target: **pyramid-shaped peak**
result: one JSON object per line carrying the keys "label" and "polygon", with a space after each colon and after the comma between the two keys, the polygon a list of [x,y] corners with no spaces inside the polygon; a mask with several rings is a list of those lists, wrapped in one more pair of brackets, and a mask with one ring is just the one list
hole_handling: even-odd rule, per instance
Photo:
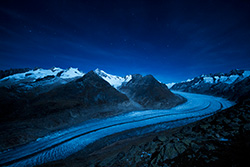
{"label": "pyramid-shaped peak", "polygon": [[84,77],[92,77],[101,78],[92,70],[90,71],[86,74],[85,73]]}
{"label": "pyramid-shaped peak", "polygon": [[147,75],[142,78],[146,79],[157,80],[151,75]]}
{"label": "pyramid-shaped peak", "polygon": [[86,74],[82,77],[77,80],[77,82],[80,82],[88,80],[91,81],[96,81],[100,82],[105,81],[100,77],[98,76],[100,75],[98,75],[92,70]]}
{"label": "pyramid-shaped peak", "polygon": [[96,73],[106,73],[104,71],[98,68],[93,71]]}

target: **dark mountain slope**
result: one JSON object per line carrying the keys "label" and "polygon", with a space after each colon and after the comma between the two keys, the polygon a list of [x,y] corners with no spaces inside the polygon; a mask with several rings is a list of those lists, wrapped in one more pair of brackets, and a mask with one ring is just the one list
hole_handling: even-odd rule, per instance
{"label": "dark mountain slope", "polygon": [[40,94],[36,94],[36,89],[33,89],[28,92],[19,92],[19,90],[14,88],[0,87],[0,119],[1,123],[0,128],[1,133],[0,136],[0,151],[22,144],[26,143],[48,134],[56,130],[67,128],[91,119],[108,117],[135,109],[130,103],[126,95],[123,94],[118,91],[92,71],[82,77],[64,85],[62,84],[45,93]]}
{"label": "dark mountain slope", "polygon": [[225,90],[224,94],[229,97],[231,97],[228,99],[232,100],[235,100],[239,102],[246,101],[246,99],[249,100],[250,96],[250,77],[248,77],[241,81],[237,83],[236,83],[230,87],[231,88]]}
{"label": "dark mountain slope", "polygon": [[131,80],[127,83],[123,85],[120,89],[123,92],[129,97],[133,100],[141,105],[146,108],[159,108],[157,109],[164,108],[169,108],[177,105],[183,102],[185,100],[184,99],[180,97],[175,95],[171,92],[170,91],[165,84],[162,84],[155,79],[152,75],[148,75],[144,77],[138,74],[134,75],[133,75]]}
{"label": "dark mountain slope", "polygon": [[59,113],[65,110],[70,109],[86,109],[92,107],[99,108],[106,106],[112,106],[129,101],[126,95],[123,94],[118,91],[92,71],[83,76],[83,77],[68,83],[64,85],[60,85],[53,89],[48,92],[36,95],[36,91],[27,93],[17,91],[14,89],[2,87],[0,88],[1,96],[1,103],[0,101],[1,109],[1,120],[6,121],[19,118],[26,119],[48,115],[54,113]]}
{"label": "dark mountain slope", "polygon": [[118,105],[116,104],[127,102],[129,101],[126,95],[121,93],[114,88],[107,82],[101,78],[95,73],[92,71],[82,77],[65,85],[62,85],[46,93],[42,94],[35,98],[33,106],[39,109],[42,113],[56,112],[67,109],[78,108],[84,109],[92,107],[100,107]]}
{"label": "dark mountain slope", "polygon": [[5,77],[19,73],[27,72],[28,71],[32,69],[29,68],[24,68],[20,69],[14,69],[4,70],[0,70],[0,79],[1,79]]}

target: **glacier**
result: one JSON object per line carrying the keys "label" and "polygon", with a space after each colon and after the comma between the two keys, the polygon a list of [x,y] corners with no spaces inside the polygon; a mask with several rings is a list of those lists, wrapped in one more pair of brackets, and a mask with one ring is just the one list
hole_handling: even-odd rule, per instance
{"label": "glacier", "polygon": [[0,165],[17,166],[31,166],[40,165],[47,162],[63,159],[85,148],[89,144],[94,142],[104,137],[117,133],[133,129],[130,133],[136,136],[151,132],[156,132],[184,125],[204,118],[210,116],[219,111],[232,106],[234,103],[222,98],[205,95],[179,92],[173,92],[186,98],[187,102],[183,104],[167,110],[155,110],[135,111],[109,118],[89,121],[77,126],[51,134],[42,138],[40,138],[36,141],[20,147],[0,153]]}

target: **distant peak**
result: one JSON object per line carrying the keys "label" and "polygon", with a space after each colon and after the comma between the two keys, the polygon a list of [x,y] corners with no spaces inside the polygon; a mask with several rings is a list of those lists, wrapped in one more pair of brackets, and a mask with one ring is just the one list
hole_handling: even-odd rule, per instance
{"label": "distant peak", "polygon": [[102,71],[98,68],[97,68],[93,71],[95,72],[99,72]]}
{"label": "distant peak", "polygon": [[146,82],[153,83],[157,83],[155,82],[160,83],[160,82],[155,79],[152,75],[147,75],[143,77],[142,80],[144,80]]}
{"label": "distant peak", "polygon": [[98,76],[92,69],[91,71],[90,71],[85,75],[87,76],[91,75]]}
{"label": "distant peak", "polygon": [[244,73],[244,70],[236,69],[232,70],[231,70],[229,74],[230,75],[240,75]]}
{"label": "distant peak", "polygon": [[103,72],[105,71],[99,69],[100,68],[95,69],[94,72],[98,74],[103,73],[107,74],[105,73],[107,72]]}
{"label": "distant peak", "polygon": [[98,75],[92,70],[87,73],[82,77],[77,80],[77,82],[81,82],[85,80],[97,80],[95,79],[99,80],[102,79],[98,76],[100,75]]}
{"label": "distant peak", "polygon": [[97,68],[93,71],[97,72],[102,71],[98,68]]}
{"label": "distant peak", "polygon": [[70,67],[66,69],[67,71],[72,70],[78,70],[78,68],[76,68]]}
{"label": "distant peak", "polygon": [[34,71],[42,69],[41,67],[36,67],[32,70]]}
{"label": "distant peak", "polygon": [[52,72],[58,71],[62,71],[64,70],[59,67],[53,67],[50,69]]}
{"label": "distant peak", "polygon": [[125,83],[129,82],[132,78],[132,76],[130,75],[123,77],[122,77],[115,75],[109,74],[104,71],[99,69],[98,67],[96,70],[94,70],[95,73],[106,81],[112,86],[115,88],[121,87],[120,86],[124,83]]}
{"label": "distant peak", "polygon": [[132,78],[134,79],[138,78],[142,78],[142,75],[140,74],[132,74]]}
{"label": "distant peak", "polygon": [[155,79],[151,74],[149,75],[147,75],[143,78],[151,79]]}

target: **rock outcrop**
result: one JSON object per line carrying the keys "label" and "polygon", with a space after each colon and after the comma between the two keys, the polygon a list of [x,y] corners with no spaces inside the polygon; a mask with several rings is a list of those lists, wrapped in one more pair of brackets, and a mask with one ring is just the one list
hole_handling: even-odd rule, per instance
{"label": "rock outcrop", "polygon": [[8,76],[20,73],[26,72],[32,69],[28,68],[21,68],[19,69],[14,69],[4,70],[0,70],[0,79],[1,79]]}
{"label": "rock outcrop", "polygon": [[[78,108],[84,109],[92,107],[98,108],[112,106],[122,103],[128,102],[129,100],[126,95],[121,93],[114,88],[107,82],[101,78],[95,73],[91,71],[82,77],[65,85],[62,85],[50,91],[40,95],[34,100],[34,104],[35,108],[38,108],[40,112],[45,112],[47,109],[46,113],[52,112],[56,112],[67,109]],[[48,106],[51,109],[47,110]]]}
{"label": "rock outcrop", "polygon": [[141,105],[145,108],[152,108],[157,109],[170,108],[175,106],[185,101],[185,99],[172,93],[167,87],[166,85],[161,83],[155,79],[152,75],[148,75],[143,77],[142,75],[136,74],[137,75],[132,75],[132,79],[128,82],[122,85],[119,90],[124,93],[130,98]]}

